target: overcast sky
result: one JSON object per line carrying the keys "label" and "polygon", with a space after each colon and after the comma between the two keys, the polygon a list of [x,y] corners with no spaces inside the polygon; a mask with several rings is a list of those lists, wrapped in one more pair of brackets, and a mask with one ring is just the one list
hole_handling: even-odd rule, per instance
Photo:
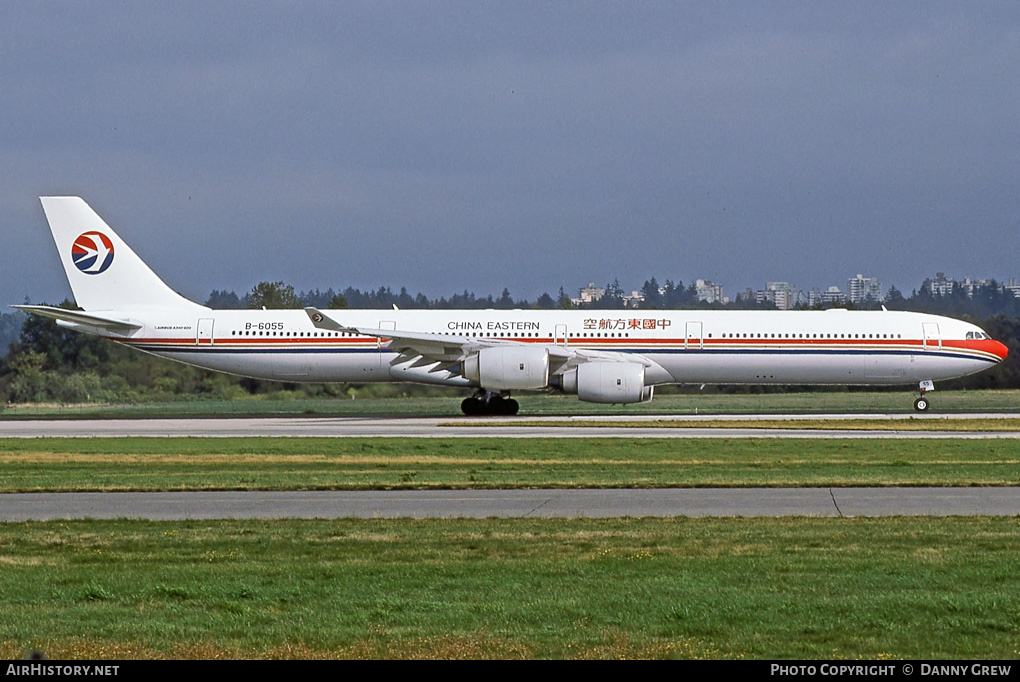
{"label": "overcast sky", "polygon": [[0,3],[0,232],[0,303],[56,302],[70,294],[37,198],[57,194],[81,195],[172,287],[201,302],[213,288],[245,292],[261,280],[283,280],[299,289],[403,287],[435,297],[461,291],[526,298],[615,279],[629,292],[649,278],[721,282],[726,296],[776,280],[822,289],[861,272],[909,291],[939,270],[955,277],[1020,278],[1020,4],[1013,2],[479,2],[11,2]]}

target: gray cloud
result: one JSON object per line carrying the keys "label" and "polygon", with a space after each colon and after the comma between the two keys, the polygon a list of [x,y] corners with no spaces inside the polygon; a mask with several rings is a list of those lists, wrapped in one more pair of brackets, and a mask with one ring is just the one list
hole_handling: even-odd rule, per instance
{"label": "gray cloud", "polygon": [[53,2],[0,6],[0,155],[5,181],[0,189],[0,215],[9,247],[0,263],[0,303],[55,299],[68,293],[36,199],[39,194],[76,193],[91,203],[171,285],[200,300],[214,287],[244,291],[261,279],[284,279],[299,288],[401,285],[436,296],[463,290],[497,294],[505,285],[518,297],[618,278],[626,288],[638,288],[646,278],[721,281],[729,294],[781,278],[801,287],[839,285],[858,271],[909,289],[934,272],[1001,278],[1020,276],[1016,133],[1019,122],[1020,12],[1010,3],[327,3],[172,3],[165,6]]}

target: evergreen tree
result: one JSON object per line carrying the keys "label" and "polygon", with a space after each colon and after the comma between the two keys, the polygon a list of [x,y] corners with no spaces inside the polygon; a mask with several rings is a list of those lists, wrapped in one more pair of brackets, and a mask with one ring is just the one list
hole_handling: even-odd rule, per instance
{"label": "evergreen tree", "polygon": [[573,304],[570,298],[566,293],[563,287],[561,286],[558,293],[557,302],[557,308],[565,310],[573,309]]}
{"label": "evergreen tree", "polygon": [[556,308],[556,303],[548,293],[544,293],[537,298],[534,308],[549,310]]}
{"label": "evergreen tree", "polygon": [[344,295],[337,293],[327,302],[327,309],[348,309],[348,301]]}
{"label": "evergreen tree", "polygon": [[894,286],[890,286],[886,296],[885,303],[887,308],[891,310],[902,310],[906,304],[906,300],[900,291]]}
{"label": "evergreen tree", "polygon": [[248,300],[248,309],[296,309],[302,307],[292,285],[284,285],[283,281],[271,282],[264,281],[254,286]]}
{"label": "evergreen tree", "polygon": [[654,276],[650,280],[646,281],[642,287],[641,292],[644,300],[640,307],[651,309],[660,309],[664,307],[664,297]]}
{"label": "evergreen tree", "polygon": [[204,305],[213,309],[243,309],[245,306],[234,291],[218,290],[212,290]]}
{"label": "evergreen tree", "polygon": [[502,309],[506,310],[514,308],[515,304],[508,289],[504,288],[499,299],[495,301],[494,307],[498,309]]}

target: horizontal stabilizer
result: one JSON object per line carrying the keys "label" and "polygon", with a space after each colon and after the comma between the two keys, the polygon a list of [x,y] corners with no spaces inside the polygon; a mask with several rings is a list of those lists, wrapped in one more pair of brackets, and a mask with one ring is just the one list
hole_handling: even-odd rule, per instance
{"label": "horizontal stabilizer", "polygon": [[56,307],[37,305],[15,305],[11,307],[37,315],[61,321],[82,325],[101,328],[113,331],[128,332],[140,329],[142,325],[131,321],[114,319],[80,311],[74,311]]}

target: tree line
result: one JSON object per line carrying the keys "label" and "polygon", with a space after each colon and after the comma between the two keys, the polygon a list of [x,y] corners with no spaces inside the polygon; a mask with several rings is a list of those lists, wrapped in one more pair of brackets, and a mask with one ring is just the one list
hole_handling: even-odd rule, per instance
{"label": "tree line", "polygon": [[[50,320],[17,312],[0,314],[0,347],[8,351],[0,360],[0,400],[11,403],[54,402],[136,402],[192,397],[230,400],[265,392],[289,392],[307,396],[344,396],[349,387],[325,384],[288,384],[241,378],[203,370],[134,351],[122,346],[58,327]],[[288,309],[309,306],[332,309],[354,308],[461,309],[550,309],[574,307],[562,287],[555,297],[544,293],[533,302],[513,298],[507,288],[497,297],[480,297],[468,291],[433,300],[420,293],[413,296],[404,288],[395,293],[388,287],[365,291],[350,287],[338,292],[333,289],[296,292],[293,287],[282,282],[261,282],[240,298],[234,291],[212,291],[205,304],[212,308]],[[905,296],[893,286],[883,302],[870,301],[856,308],[926,312],[964,319],[977,324],[1010,349],[1007,360],[986,372],[944,383],[940,387],[971,388],[1020,388],[1020,300],[993,282],[967,291],[958,286],[945,294],[935,294],[925,285]],[[695,287],[669,281],[662,287],[652,278],[641,288],[646,300],[639,307],[645,309],[727,309],[768,308],[769,304],[739,303],[706,303],[698,300]],[[623,308],[623,293],[617,281],[607,285],[604,298],[582,307],[604,309]],[[73,302],[63,301],[62,307],[75,308]]]}
{"label": "tree line", "polygon": [[403,287],[397,292],[386,286],[364,291],[351,287],[338,292],[331,288],[324,291],[319,289],[295,292],[293,286],[278,282],[260,282],[251,291],[240,297],[233,291],[213,290],[205,302],[206,306],[215,309],[290,309],[308,306],[326,309],[389,309],[395,305],[402,309],[512,309],[516,308],[539,309],[553,309],[570,307],[570,300],[562,287],[555,299],[546,292],[541,295],[533,302],[513,298],[508,289],[504,288],[500,296],[495,298],[491,294],[482,298],[469,291],[447,297],[430,298],[421,292],[413,296]]}

